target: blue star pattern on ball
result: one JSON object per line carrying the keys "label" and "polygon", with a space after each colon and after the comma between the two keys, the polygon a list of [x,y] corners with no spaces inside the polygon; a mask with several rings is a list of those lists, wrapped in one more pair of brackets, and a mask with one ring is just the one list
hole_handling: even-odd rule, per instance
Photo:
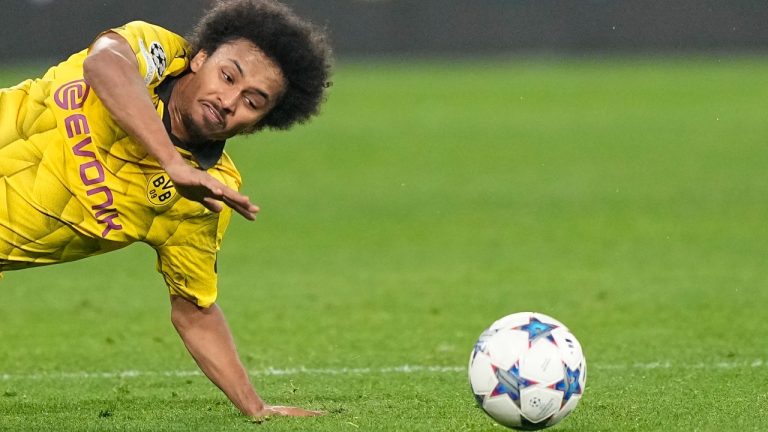
{"label": "blue star pattern on ball", "polygon": [[545,338],[554,343],[556,343],[554,339],[551,335],[551,332],[558,327],[557,325],[549,324],[542,322],[534,317],[530,317],[529,323],[515,328],[514,329],[528,332],[529,346],[541,338]]}
{"label": "blue star pattern on ball", "polygon": [[494,366],[493,367],[498,383],[489,396],[496,396],[505,394],[509,396],[512,401],[520,408],[520,390],[531,385],[536,384],[536,382],[521,377],[519,371],[519,363],[515,363],[508,371]]}
{"label": "blue star pattern on ball", "polygon": [[485,342],[483,341],[477,341],[474,346],[472,354],[471,361],[475,361],[474,360],[479,352],[481,352],[485,351]]}
{"label": "blue star pattern on ball", "polygon": [[574,394],[582,394],[583,390],[579,382],[579,378],[581,373],[580,369],[572,370],[565,365],[565,378],[554,385],[554,388],[564,393],[561,406],[564,406]]}
{"label": "blue star pattern on ball", "polygon": [[487,329],[479,336],[474,346],[472,357],[472,361],[476,357],[479,352],[484,352],[486,349],[486,343],[488,339],[499,331],[498,329]]}

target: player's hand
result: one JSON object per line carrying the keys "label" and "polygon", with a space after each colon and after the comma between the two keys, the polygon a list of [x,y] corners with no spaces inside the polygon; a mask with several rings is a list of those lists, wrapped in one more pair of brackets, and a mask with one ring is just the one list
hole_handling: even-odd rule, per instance
{"label": "player's hand", "polygon": [[255,220],[255,215],[260,209],[250,201],[248,197],[225,185],[204,171],[197,169],[185,162],[177,164],[166,166],[165,169],[179,194],[190,200],[199,202],[211,211],[218,213],[223,209],[222,202],[249,220]]}
{"label": "player's hand", "polygon": [[324,415],[324,411],[309,410],[297,407],[285,406],[266,406],[259,412],[251,415],[252,421],[259,423],[270,420],[271,417],[276,416],[303,417],[308,417]]}

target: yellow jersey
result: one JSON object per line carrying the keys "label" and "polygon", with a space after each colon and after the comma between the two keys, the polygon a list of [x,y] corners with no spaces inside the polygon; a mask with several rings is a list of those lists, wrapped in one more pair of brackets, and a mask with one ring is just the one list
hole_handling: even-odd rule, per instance
{"label": "yellow jersey", "polygon": [[[180,197],[158,162],[116,124],[96,94],[83,79],[83,62],[88,52],[87,48],[48,70],[44,76],[0,91],[0,271],[71,261],[121,248],[135,242],[145,242],[157,251],[157,267],[172,295],[182,296],[203,307],[214,304],[217,294],[216,255],[231,215],[229,208],[217,214],[209,211],[200,204]],[[112,30],[125,38],[134,50],[149,94],[168,130],[170,125],[166,104],[175,79],[187,71],[191,52],[186,40],[168,30],[143,22],[133,22]],[[190,149],[178,148],[182,156],[230,187],[238,189],[241,183],[240,175],[231,160],[223,151],[223,141]],[[169,133],[178,147],[183,145]]]}

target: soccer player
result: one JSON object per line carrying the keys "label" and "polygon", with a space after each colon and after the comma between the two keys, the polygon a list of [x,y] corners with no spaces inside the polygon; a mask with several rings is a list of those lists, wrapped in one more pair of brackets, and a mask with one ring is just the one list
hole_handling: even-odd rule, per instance
{"label": "soccer player", "polygon": [[48,70],[44,76],[0,91],[0,271],[71,261],[118,249],[135,242],[145,242],[157,251],[157,267],[170,291],[171,321],[202,372],[246,415],[259,417],[272,415],[309,416],[320,412],[266,404],[255,391],[237,353],[233,339],[220,308],[215,303],[217,295],[216,254],[233,210],[252,221],[259,209],[238,191],[242,178],[223,149],[227,138],[267,128],[287,129],[314,116],[324,98],[330,72],[330,50],[321,31],[283,5],[269,0],[222,0],[201,19],[189,41],[165,29],[143,22],[132,22],[99,35],[91,46]]}

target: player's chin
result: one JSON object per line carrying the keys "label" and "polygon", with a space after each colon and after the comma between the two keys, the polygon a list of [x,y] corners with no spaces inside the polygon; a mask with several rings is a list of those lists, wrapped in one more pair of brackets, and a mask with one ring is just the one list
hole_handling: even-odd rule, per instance
{"label": "player's chin", "polygon": [[213,141],[223,141],[233,137],[236,134],[226,131],[214,131],[209,134],[208,135],[208,140]]}
{"label": "player's chin", "polygon": [[211,122],[204,118],[201,125],[199,129],[206,139],[215,141],[219,141],[224,140],[231,137],[233,134],[229,134],[225,126],[219,123]]}

